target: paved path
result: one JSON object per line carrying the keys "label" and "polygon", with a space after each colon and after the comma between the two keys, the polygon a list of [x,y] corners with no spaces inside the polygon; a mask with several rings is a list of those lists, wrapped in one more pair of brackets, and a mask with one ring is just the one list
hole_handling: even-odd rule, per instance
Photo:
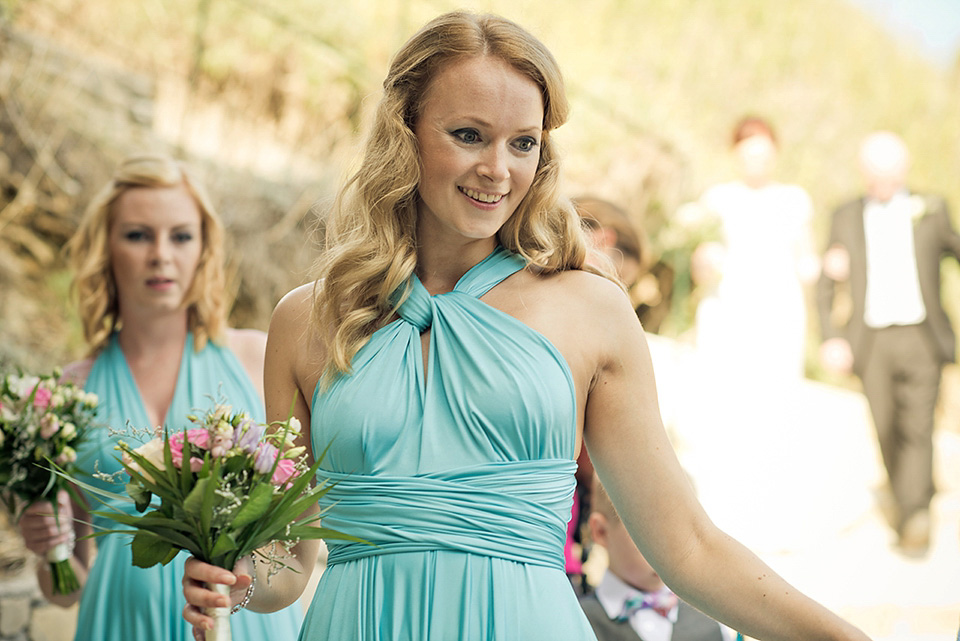
{"label": "paved path", "polygon": [[[857,624],[876,641],[955,641],[960,618],[960,419],[949,412],[934,435],[938,492],[931,509],[934,523],[933,545],[924,559],[907,559],[893,548],[894,537],[876,507],[874,491],[886,480],[865,401],[859,393],[808,381],[799,382],[784,392],[761,381],[734,381],[729,385],[708,373],[698,377],[696,356],[689,348],[655,336],[651,342],[664,418],[680,458],[695,484],[702,503],[717,524],[743,542],[796,587]],[[952,395],[945,404],[953,410],[956,400]]]}

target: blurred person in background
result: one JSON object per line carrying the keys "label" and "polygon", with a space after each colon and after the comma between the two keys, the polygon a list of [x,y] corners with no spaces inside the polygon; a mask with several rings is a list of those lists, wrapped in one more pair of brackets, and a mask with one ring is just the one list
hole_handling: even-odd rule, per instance
{"label": "blurred person in background", "polygon": [[[112,178],[90,203],[66,249],[74,274],[73,289],[90,356],[64,368],[64,377],[99,396],[98,425],[78,450],[78,467],[93,476],[88,482],[111,492],[121,491],[125,476],[116,454],[117,441],[153,438],[153,427],[163,425],[175,432],[192,426],[186,415],[201,412],[221,401],[246,412],[255,420],[264,421],[262,386],[265,336],[261,331],[228,328],[225,293],[223,225],[202,185],[181,162],[161,153],[129,156],[116,167]],[[181,616],[186,603],[181,591],[184,553],[169,563],[145,569],[132,565],[131,536],[112,532],[94,540],[81,538],[93,530],[119,527],[109,519],[91,514],[61,491],[57,518],[46,502],[30,507],[19,524],[28,549],[40,555],[64,541],[75,545],[72,561],[82,588],[69,595],[53,595],[48,563],[37,564],[38,580],[45,598],[66,608],[79,600],[76,641],[185,641],[192,638],[190,627]],[[233,641],[296,638],[303,610],[294,606],[268,615],[241,610],[233,624]],[[134,503],[115,501],[112,506],[135,515]],[[95,496],[89,502],[96,507],[101,499]]]}
{"label": "blurred person in background", "polygon": [[[889,483],[880,496],[880,508],[897,535],[899,549],[911,556],[925,555],[929,547],[931,526],[929,506],[934,493],[932,465],[934,417],[943,366],[955,360],[956,336],[940,300],[941,257],[948,255],[960,261],[960,237],[953,227],[944,198],[911,192],[906,183],[911,157],[903,140],[893,132],[879,131],[868,135],[861,145],[859,159],[866,193],[835,210],[816,293],[823,340],[819,355],[825,368],[836,373],[855,373],[860,379],[869,405]],[[848,318],[838,324],[833,311],[840,283],[847,291],[853,305]]]}
{"label": "blurred person in background", "polygon": [[736,180],[713,186],[704,193],[696,210],[701,218],[716,220],[719,224],[721,239],[698,246],[693,255],[691,269],[695,282],[712,292],[702,300],[697,312],[697,346],[710,363],[725,372],[775,383],[795,381],[804,377],[807,322],[805,286],[816,280],[818,261],[813,249],[811,226],[812,206],[809,196],[801,186],[776,182],[777,137],[772,125],[762,117],[746,116],[737,123],[732,133],[732,149],[739,176]]}

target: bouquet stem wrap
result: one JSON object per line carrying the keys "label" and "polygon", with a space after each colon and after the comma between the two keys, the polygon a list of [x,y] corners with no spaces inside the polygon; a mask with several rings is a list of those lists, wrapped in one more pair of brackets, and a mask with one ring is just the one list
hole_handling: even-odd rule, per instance
{"label": "bouquet stem wrap", "polygon": [[70,594],[79,589],[80,585],[70,561],[73,554],[73,546],[67,543],[61,543],[47,551],[45,556],[50,565],[54,593],[60,594]]}
{"label": "bouquet stem wrap", "polygon": [[[205,613],[214,619],[214,627],[206,632],[205,641],[231,641],[230,606],[225,607],[214,607],[206,608]],[[230,586],[223,584],[207,584],[208,588],[218,593],[229,597],[230,591]]]}

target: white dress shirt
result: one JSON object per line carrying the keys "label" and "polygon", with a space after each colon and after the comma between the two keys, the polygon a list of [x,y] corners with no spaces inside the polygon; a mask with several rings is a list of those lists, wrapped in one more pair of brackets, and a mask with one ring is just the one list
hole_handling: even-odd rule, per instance
{"label": "white dress shirt", "polygon": [[866,245],[866,267],[867,271],[864,321],[869,327],[880,328],[895,325],[913,325],[922,322],[927,317],[919,282],[914,245],[913,221],[914,213],[912,209],[916,202],[905,191],[894,195],[886,204],[868,200],[864,209],[864,226]]}
{"label": "white dress shirt", "polygon": [[[673,626],[677,619],[679,607],[675,606],[668,612],[666,617],[649,608],[644,608],[636,611],[630,616],[629,623],[634,631],[645,641],[671,641]],[[632,587],[624,582],[612,572],[607,571],[600,583],[596,588],[596,597],[610,618],[615,619],[620,616],[627,601],[631,598],[645,593]]]}

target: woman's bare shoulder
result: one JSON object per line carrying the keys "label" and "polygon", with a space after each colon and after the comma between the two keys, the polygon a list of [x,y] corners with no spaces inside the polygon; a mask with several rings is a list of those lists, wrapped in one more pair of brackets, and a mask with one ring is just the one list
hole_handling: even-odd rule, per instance
{"label": "woman's bare shoulder", "polygon": [[255,375],[261,374],[265,351],[267,336],[265,332],[255,329],[228,328],[226,332],[227,345],[245,367]]}
{"label": "woman's bare shoulder", "polygon": [[537,275],[539,282],[536,286],[542,287],[549,293],[562,299],[566,307],[579,310],[591,317],[602,316],[615,309],[622,310],[630,307],[629,297],[617,283],[605,277],[585,270],[571,269],[547,275]]}
{"label": "woman's bare shoulder", "polygon": [[315,290],[315,283],[308,283],[295,288],[284,295],[275,307],[271,321],[271,329],[278,323],[302,323],[308,320],[312,312]]}
{"label": "woman's bare shoulder", "polygon": [[247,328],[228,328],[226,332],[227,343],[231,350],[238,354],[257,353],[262,354],[266,343],[266,332],[257,329]]}
{"label": "woman's bare shoulder", "polygon": [[272,316],[268,333],[267,348],[268,352],[285,355],[288,360],[299,364],[308,363],[313,364],[319,357],[320,344],[317,333],[312,326],[315,290],[314,283],[307,283],[288,292],[277,304]]}

